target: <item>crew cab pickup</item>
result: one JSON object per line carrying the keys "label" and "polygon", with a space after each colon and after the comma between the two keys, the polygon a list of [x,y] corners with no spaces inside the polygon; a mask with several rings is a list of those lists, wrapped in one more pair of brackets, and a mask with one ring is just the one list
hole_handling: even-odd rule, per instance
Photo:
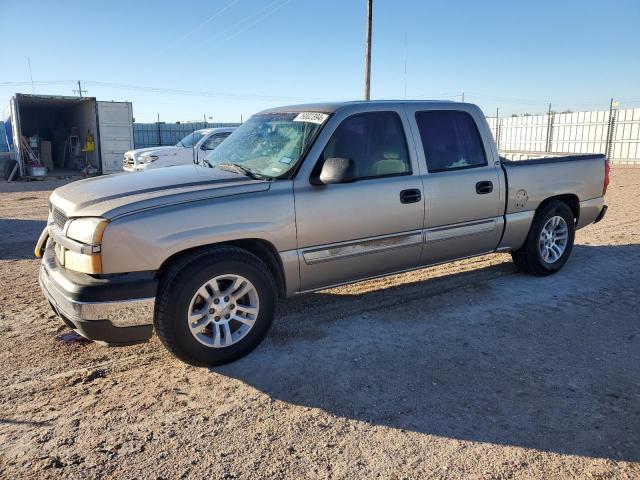
{"label": "crew cab pickup", "polygon": [[603,199],[608,183],[608,163],[602,155],[568,156],[512,162],[500,158],[481,109],[468,103],[418,101],[363,101],[282,107],[257,113],[204,158],[203,164],[151,170],[135,175],[120,174],[78,181],[56,189],[50,197],[50,220],[35,249],[41,258],[40,283],[44,294],[65,323],[85,337],[113,345],[149,340],[154,329],[165,346],[177,357],[194,365],[215,365],[231,361],[248,353],[262,340],[272,322],[277,299],[362,280],[492,252],[510,251],[518,269],[540,277],[558,272],[567,261],[573,246],[575,230],[601,220],[607,210]]}
{"label": "crew cab pickup", "polygon": [[180,165],[187,165],[200,162],[206,154],[213,150],[225,139],[231,134],[235,127],[221,127],[197,130],[191,133],[179,141],[176,145],[170,146],[151,147],[132,150],[125,152],[123,158],[123,171],[132,172],[148,169]]}

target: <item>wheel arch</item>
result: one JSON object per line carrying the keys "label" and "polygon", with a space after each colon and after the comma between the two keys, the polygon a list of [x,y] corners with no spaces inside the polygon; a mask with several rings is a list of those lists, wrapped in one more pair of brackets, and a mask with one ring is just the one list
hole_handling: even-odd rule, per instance
{"label": "wheel arch", "polygon": [[546,206],[549,202],[556,200],[560,201],[564,203],[569,207],[573,214],[576,225],[579,219],[580,213],[580,202],[578,196],[574,194],[562,194],[546,198],[545,200],[540,203],[536,209],[536,213]]}
{"label": "wheel arch", "polygon": [[249,253],[254,255],[264,262],[272,275],[276,284],[279,298],[284,298],[286,295],[286,280],[284,272],[284,268],[281,258],[273,244],[263,239],[253,238],[247,238],[198,246],[177,252],[164,260],[158,271],[159,278],[173,264],[188,255],[204,250],[216,247],[232,246],[244,250]]}

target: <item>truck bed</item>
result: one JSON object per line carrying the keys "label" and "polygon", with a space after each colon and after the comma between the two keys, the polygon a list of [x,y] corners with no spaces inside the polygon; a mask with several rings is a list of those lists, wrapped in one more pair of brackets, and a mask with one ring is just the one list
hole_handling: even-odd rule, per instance
{"label": "truck bed", "polygon": [[542,201],[551,197],[564,196],[571,196],[580,203],[602,197],[603,185],[605,174],[605,155],[569,155],[560,157],[538,158],[516,161],[502,160],[501,164],[506,176],[507,190],[506,214],[532,210],[536,209]]}
{"label": "truck bed", "polygon": [[603,209],[603,192],[605,173],[605,156],[600,154],[590,155],[573,155],[512,161],[501,158],[501,165],[505,175],[507,195],[505,209],[506,228],[501,246],[508,245],[516,249],[523,242],[537,208],[544,201],[553,197],[560,198],[571,206],[578,219],[576,227],[581,228],[593,222]]}

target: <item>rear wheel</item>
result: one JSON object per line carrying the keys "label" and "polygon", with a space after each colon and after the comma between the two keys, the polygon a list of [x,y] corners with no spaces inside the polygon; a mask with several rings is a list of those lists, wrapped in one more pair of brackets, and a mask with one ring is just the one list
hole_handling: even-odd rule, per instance
{"label": "rear wheel", "polygon": [[575,234],[575,222],[572,211],[563,201],[553,200],[545,204],[535,215],[525,243],[519,250],[512,252],[513,261],[520,270],[538,276],[544,276],[552,274],[560,270],[567,261],[572,251]]}
{"label": "rear wheel", "polygon": [[238,359],[253,350],[265,336],[273,320],[275,306],[276,290],[273,278],[265,264],[257,256],[236,247],[216,247],[189,255],[170,267],[162,279],[155,316],[156,330],[162,342],[173,355],[190,364],[198,366],[210,366],[223,364]]}

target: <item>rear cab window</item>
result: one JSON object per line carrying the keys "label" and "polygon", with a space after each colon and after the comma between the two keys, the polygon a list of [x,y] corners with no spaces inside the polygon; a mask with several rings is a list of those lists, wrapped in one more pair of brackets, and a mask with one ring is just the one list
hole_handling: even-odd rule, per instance
{"label": "rear cab window", "polygon": [[475,122],[470,114],[462,111],[448,110],[417,111],[415,116],[422,143],[428,171],[433,173],[487,166],[487,161],[481,137]]}

